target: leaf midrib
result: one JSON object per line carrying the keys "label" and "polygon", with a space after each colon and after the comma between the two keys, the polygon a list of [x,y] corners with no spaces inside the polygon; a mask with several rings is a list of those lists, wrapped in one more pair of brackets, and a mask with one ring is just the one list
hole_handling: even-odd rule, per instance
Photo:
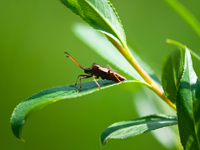
{"label": "leaf midrib", "polygon": [[[112,29],[112,31],[114,31],[115,35],[117,35],[117,37],[118,38],[123,46],[125,46],[125,43],[121,39],[119,36],[115,31],[110,23],[109,23],[109,21],[108,22],[106,18],[104,19],[103,15],[101,15],[101,13],[89,2],[87,0],[84,0],[88,5],[91,6],[100,17],[101,19],[103,19],[108,25]],[[120,19],[117,17],[117,19]],[[109,4],[110,5],[110,4]],[[116,14],[115,14],[116,15]],[[118,20],[119,21],[119,20]],[[124,31],[123,32],[124,32]]]}
{"label": "leaf midrib", "polygon": [[[176,120],[167,120],[163,119],[165,120],[159,120],[161,121],[156,120],[150,121],[151,120],[144,122],[146,123],[140,123],[142,124],[135,125],[121,129],[120,129],[116,131],[115,131],[105,138],[105,139],[102,144],[102,145],[106,145],[104,144],[108,142],[105,141],[108,141],[112,136],[113,135],[120,132],[125,129],[129,129],[134,127],[135,128],[140,128],[138,127],[142,126],[146,124],[150,125],[151,124],[155,124],[155,122],[162,122],[160,121],[165,122],[172,121],[171,124],[172,125],[175,123],[172,123]],[[111,127],[115,127],[117,126],[113,126]],[[170,125],[170,124],[168,125],[169,127]],[[131,124],[130,122],[129,124]]]}

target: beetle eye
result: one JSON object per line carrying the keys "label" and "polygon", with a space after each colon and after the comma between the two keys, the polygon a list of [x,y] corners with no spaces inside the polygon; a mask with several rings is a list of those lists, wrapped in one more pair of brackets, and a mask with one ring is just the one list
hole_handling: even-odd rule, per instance
{"label": "beetle eye", "polygon": [[90,71],[87,67],[84,71],[85,73],[89,73]]}

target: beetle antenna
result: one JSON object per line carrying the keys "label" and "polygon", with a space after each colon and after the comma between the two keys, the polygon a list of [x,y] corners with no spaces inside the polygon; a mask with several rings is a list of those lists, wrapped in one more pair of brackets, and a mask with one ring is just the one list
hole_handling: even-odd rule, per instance
{"label": "beetle antenna", "polygon": [[64,53],[70,56],[65,56],[68,57],[74,61],[78,66],[84,70],[86,70],[72,57],[69,53],[65,52]]}

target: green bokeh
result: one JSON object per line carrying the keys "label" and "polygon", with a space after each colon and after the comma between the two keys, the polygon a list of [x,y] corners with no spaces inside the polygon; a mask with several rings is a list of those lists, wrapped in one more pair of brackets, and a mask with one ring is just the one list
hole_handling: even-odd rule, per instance
{"label": "green bokeh", "polygon": [[[23,150],[70,149],[79,149],[96,150],[101,149],[99,139],[101,132],[111,124],[118,121],[126,120],[138,117],[133,105],[131,94],[122,89],[132,85],[121,85],[114,87],[86,96],[73,99],[60,101],[46,107],[35,114],[28,120],[22,133],[23,138],[27,142],[22,142],[14,137],[11,130],[9,120],[14,107],[23,100],[36,93],[47,88],[74,83],[78,75],[83,73],[81,69],[73,62],[65,58],[64,51],[70,52],[84,67],[89,67],[95,62],[105,66],[107,62],[81,42],[73,35],[71,28],[74,22],[83,22],[80,18],[68,9],[57,0],[14,0],[6,1],[0,0],[0,17],[1,21],[0,25],[1,75],[0,79],[2,98],[1,96],[0,113],[1,120],[0,125],[0,149],[5,150]],[[200,45],[199,38],[193,31],[172,9],[161,0],[145,0],[141,1],[137,0],[133,1],[127,0],[122,1],[118,0],[111,0],[118,13],[122,21],[127,36],[128,44],[135,48],[142,58],[160,75],[161,66],[163,58],[176,48],[165,43],[166,38],[174,39],[186,45],[194,51],[200,53]],[[150,133],[148,133],[126,140],[111,140],[103,149],[123,150],[140,149],[152,149],[156,150],[165,149],[160,143],[156,141]],[[181,2],[198,18],[200,18],[199,1],[191,1],[183,0]],[[199,76],[200,71],[198,61],[194,60],[195,70]]]}

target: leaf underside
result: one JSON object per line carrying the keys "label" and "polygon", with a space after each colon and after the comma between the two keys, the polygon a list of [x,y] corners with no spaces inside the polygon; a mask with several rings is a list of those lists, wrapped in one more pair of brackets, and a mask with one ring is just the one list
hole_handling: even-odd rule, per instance
{"label": "leaf underside", "polygon": [[152,115],[144,117],[130,120],[115,123],[107,128],[108,129],[104,130],[101,136],[101,145],[103,146],[111,139],[125,139],[130,138],[137,135],[160,128],[168,126],[177,124],[177,119],[175,116],[157,115]]}
{"label": "leaf underside", "polygon": [[[12,130],[14,134],[17,138],[21,139],[20,135],[24,124],[25,124],[26,119],[30,117],[30,115],[34,114],[34,113],[42,108],[47,105],[60,100],[78,97],[95,92],[115,85],[121,84],[121,82],[117,82],[109,80],[100,80],[98,82],[102,89],[98,89],[98,87],[94,81],[86,82],[85,82],[81,84],[82,86],[81,90],[77,92],[76,90],[80,87],[80,84],[77,84],[74,88],[69,85],[57,87],[52,88],[44,90],[30,97],[24,101],[21,102],[14,110],[11,117],[11,124]],[[124,83],[133,82],[141,82],[136,80],[129,79],[123,82],[126,82]]]}
{"label": "leaf underside", "polygon": [[97,30],[107,35],[116,41],[121,45],[125,46],[126,44],[126,38],[123,27],[122,26],[121,21],[112,4],[107,0],[60,0],[61,2],[75,13],[78,15],[91,26]]}

